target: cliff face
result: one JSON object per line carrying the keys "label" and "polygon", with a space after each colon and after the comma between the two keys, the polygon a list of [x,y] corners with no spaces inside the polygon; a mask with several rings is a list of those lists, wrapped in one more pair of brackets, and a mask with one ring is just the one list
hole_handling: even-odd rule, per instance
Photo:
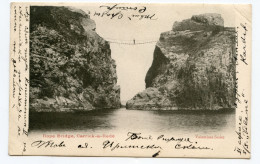
{"label": "cliff face", "polygon": [[154,51],[154,57],[152,65],[147,73],[145,80],[146,84],[146,88],[143,92],[139,93],[126,103],[126,107],[129,109],[160,110],[180,110],[184,109],[193,110],[216,110],[224,108],[233,108],[235,101],[235,63],[234,59],[235,47],[235,29],[224,27],[224,21],[219,14],[205,14],[193,16],[189,19],[179,22],[175,22],[171,31],[162,33]]}
{"label": "cliff face", "polygon": [[90,110],[100,108],[120,108],[120,87],[116,85],[117,81],[116,68],[115,62],[111,57],[111,52],[109,43],[102,38],[95,32],[96,26],[94,21],[86,14],[82,11],[71,8],[59,7],[35,7],[30,8],[30,98],[30,111],[59,111],[82,110]]}

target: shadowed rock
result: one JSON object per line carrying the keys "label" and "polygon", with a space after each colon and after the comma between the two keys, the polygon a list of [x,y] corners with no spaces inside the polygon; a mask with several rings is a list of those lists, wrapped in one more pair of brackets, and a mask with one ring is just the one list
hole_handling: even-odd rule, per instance
{"label": "shadowed rock", "polygon": [[89,15],[80,10],[72,8],[60,7],[32,6],[30,9],[30,94],[30,111],[48,111],[52,112],[71,111],[78,111],[91,110],[101,108],[119,108],[121,104],[120,101],[120,87],[116,85],[117,82],[116,67],[115,61],[111,58],[111,52],[109,43],[99,36],[95,31],[96,26],[94,21],[90,19]]}
{"label": "shadowed rock", "polygon": [[152,65],[148,71],[145,79],[146,85],[146,90],[138,94],[128,101],[126,105],[127,109],[158,110],[216,110],[224,108],[234,108],[235,98],[235,62],[234,58],[235,54],[235,28],[224,28],[224,21],[220,14],[203,14],[193,16],[189,19],[174,23],[172,31],[162,33],[154,51],[154,57]]}

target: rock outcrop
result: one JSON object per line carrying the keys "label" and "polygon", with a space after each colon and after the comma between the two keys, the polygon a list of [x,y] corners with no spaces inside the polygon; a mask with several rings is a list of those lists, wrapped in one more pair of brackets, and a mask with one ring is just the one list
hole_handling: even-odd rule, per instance
{"label": "rock outcrop", "polygon": [[189,19],[174,23],[172,30],[161,34],[160,39],[157,43],[154,53],[154,57],[152,65],[147,73],[145,80],[147,89],[139,93],[126,103],[126,109],[155,110],[215,110],[227,108],[234,108],[235,98],[235,62],[234,58],[235,54],[235,28],[225,27],[223,18],[218,14],[204,14],[193,16]]}
{"label": "rock outcrop", "polygon": [[120,88],[117,84],[116,66],[115,62],[111,57],[111,52],[109,43],[102,38],[95,32],[96,26],[94,21],[90,19],[89,15],[80,10],[66,7],[56,7],[32,6],[30,9],[30,111],[48,111],[55,112],[66,111],[91,110],[101,108],[120,108]]}

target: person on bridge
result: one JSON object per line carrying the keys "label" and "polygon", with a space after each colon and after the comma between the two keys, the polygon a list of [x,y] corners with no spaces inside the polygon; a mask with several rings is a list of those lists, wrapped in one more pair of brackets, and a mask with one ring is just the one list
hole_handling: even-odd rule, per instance
{"label": "person on bridge", "polygon": [[135,44],[135,39],[133,39],[133,43]]}

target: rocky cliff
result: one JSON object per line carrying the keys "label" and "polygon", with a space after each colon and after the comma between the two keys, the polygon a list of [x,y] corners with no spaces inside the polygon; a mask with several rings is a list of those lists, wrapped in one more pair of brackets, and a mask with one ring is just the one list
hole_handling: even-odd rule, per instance
{"label": "rocky cliff", "polygon": [[80,10],[66,7],[54,7],[32,6],[30,9],[30,111],[58,111],[89,110],[101,108],[116,108],[120,107],[120,88],[117,84],[116,66],[115,62],[111,57],[111,52],[109,43],[102,38],[95,32],[96,26],[94,21],[90,19],[89,15]]}
{"label": "rocky cliff", "polygon": [[152,65],[147,73],[145,80],[146,84],[146,89],[135,96],[127,102],[126,107],[129,109],[154,110],[216,110],[226,108],[233,108],[235,100],[235,63],[234,59],[235,47],[235,28],[224,27],[224,21],[220,14],[204,14],[192,16],[190,20],[189,18],[180,22],[175,22],[171,31],[162,33],[154,51],[154,57]]}

